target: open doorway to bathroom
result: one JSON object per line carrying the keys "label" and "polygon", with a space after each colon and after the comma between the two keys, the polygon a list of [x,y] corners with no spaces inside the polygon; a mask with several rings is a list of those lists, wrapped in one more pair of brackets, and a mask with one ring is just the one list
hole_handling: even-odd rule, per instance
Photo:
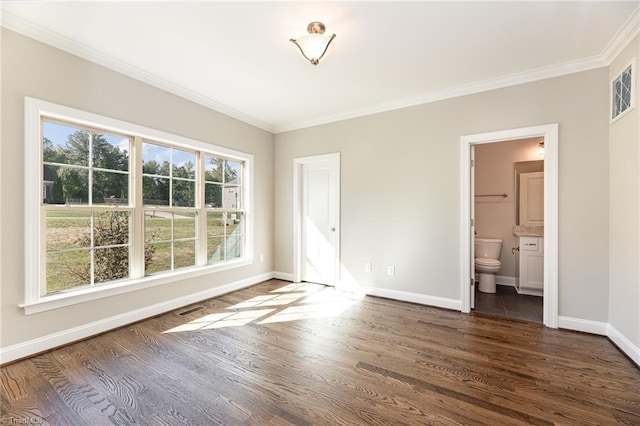
{"label": "open doorway to bathroom", "polygon": [[[527,139],[511,140],[475,145],[474,150],[473,184],[475,224],[475,244],[474,257],[475,269],[474,312],[543,323],[544,221],[544,137],[532,137]],[[499,258],[493,259],[495,253],[499,253]]]}
{"label": "open doorway to bathroom", "polygon": [[542,137],[544,141],[544,190],[543,287],[543,325],[552,328],[558,328],[558,182],[558,123],[510,129],[460,136],[460,223],[460,310],[464,313],[470,313],[475,299],[474,263],[474,232],[475,202],[472,167],[475,146],[507,141],[521,141],[532,138]]}

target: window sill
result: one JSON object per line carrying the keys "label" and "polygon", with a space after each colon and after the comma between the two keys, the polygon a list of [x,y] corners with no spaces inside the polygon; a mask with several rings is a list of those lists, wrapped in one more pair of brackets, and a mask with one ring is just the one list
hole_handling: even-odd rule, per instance
{"label": "window sill", "polygon": [[79,304],[103,298],[135,291],[197,277],[213,273],[250,265],[254,263],[253,258],[243,258],[232,261],[226,262],[224,264],[191,268],[183,271],[178,271],[157,276],[148,276],[143,278],[112,283],[66,293],[57,294],[40,298],[31,302],[27,302],[18,306],[23,309],[26,315],[34,314],[77,304]]}

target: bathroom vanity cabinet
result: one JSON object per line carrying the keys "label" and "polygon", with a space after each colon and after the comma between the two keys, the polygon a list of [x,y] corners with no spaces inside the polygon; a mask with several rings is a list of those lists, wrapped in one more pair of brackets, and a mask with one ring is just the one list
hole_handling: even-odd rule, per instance
{"label": "bathroom vanity cabinet", "polygon": [[543,296],[544,257],[543,246],[543,237],[527,236],[519,236],[519,266],[518,293],[539,296]]}

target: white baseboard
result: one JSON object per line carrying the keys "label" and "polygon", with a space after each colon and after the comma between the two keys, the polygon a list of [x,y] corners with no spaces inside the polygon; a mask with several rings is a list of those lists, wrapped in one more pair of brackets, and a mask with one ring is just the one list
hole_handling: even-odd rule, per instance
{"label": "white baseboard", "polygon": [[637,346],[621,333],[614,327],[608,323],[608,330],[607,337],[613,342],[640,368],[640,347]]}
{"label": "white baseboard", "polygon": [[292,273],[287,273],[275,271],[273,273],[273,278],[281,280],[294,282],[294,278]]}
{"label": "white baseboard", "polygon": [[[269,272],[214,288],[125,313],[102,320],[86,324],[0,349],[0,364],[4,364],[18,359],[23,358],[101,333],[147,318],[160,314],[194,303],[248,287],[273,278],[289,281],[293,281],[292,274],[277,272]],[[557,325],[561,328],[606,336],[640,367],[640,349],[614,327],[607,323],[569,317],[559,316]],[[459,300],[382,288],[365,288],[364,292],[368,295],[460,311],[462,302]]]}
{"label": "white baseboard", "polygon": [[0,349],[0,364],[4,364],[18,359],[26,357],[104,332],[147,318],[160,314],[194,303],[254,285],[261,282],[274,278],[275,273],[269,272],[207,290],[187,295],[118,315],[65,330]]}
{"label": "white baseboard", "polygon": [[502,276],[496,275],[496,284],[500,285],[516,287],[516,279],[515,277],[507,276]]}
{"label": "white baseboard", "polygon": [[542,297],[544,296],[544,292],[543,290],[527,288],[523,287],[517,288],[516,286],[516,290],[518,294],[534,296]]}
{"label": "white baseboard", "polygon": [[389,289],[368,287],[363,289],[366,295],[381,297],[391,299],[408,302],[431,306],[460,311],[461,309],[461,301],[459,300],[426,295]]}
{"label": "white baseboard", "polygon": [[608,323],[595,321],[576,318],[571,317],[559,316],[558,319],[558,328],[561,328],[570,330],[583,332],[600,335],[607,336]]}

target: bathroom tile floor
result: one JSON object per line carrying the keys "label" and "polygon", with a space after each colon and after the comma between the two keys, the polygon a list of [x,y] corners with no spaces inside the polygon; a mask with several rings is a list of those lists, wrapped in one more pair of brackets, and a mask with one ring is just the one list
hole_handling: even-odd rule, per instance
{"label": "bathroom tile floor", "polygon": [[510,318],[542,323],[543,315],[543,298],[537,296],[519,295],[516,291],[514,287],[509,286],[497,285],[495,294],[484,293],[476,290],[475,307],[475,312]]}

